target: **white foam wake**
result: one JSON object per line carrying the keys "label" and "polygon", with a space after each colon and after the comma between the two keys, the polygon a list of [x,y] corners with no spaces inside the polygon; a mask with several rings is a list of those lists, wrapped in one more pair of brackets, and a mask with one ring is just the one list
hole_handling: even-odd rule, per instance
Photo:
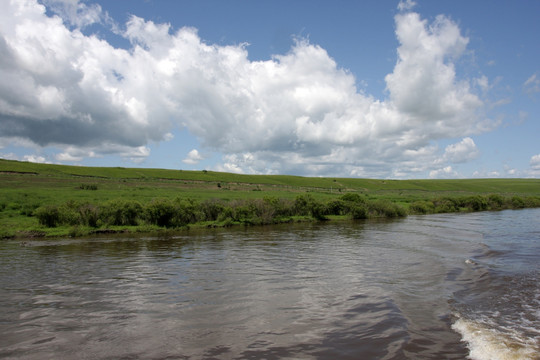
{"label": "white foam wake", "polygon": [[514,359],[527,360],[529,359],[536,360],[540,359],[540,345],[537,340],[530,338],[525,338],[514,330],[497,328],[490,325],[487,320],[476,321],[460,318],[453,324],[452,328],[461,334],[463,341],[467,342],[470,353],[470,358],[476,360],[509,360]]}

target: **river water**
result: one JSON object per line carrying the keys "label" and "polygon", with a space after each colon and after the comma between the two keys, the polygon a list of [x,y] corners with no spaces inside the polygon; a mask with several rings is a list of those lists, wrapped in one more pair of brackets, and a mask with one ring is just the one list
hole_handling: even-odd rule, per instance
{"label": "river water", "polygon": [[119,237],[84,239],[28,240],[23,247],[19,241],[0,241],[0,358],[13,359],[400,359],[540,359],[540,209],[529,210],[416,216],[398,220],[315,224],[298,224],[192,232],[172,238],[131,238]]}

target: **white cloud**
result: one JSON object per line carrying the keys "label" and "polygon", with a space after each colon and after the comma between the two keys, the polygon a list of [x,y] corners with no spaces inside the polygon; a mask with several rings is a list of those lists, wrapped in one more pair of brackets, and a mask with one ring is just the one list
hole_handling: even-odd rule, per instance
{"label": "white cloud", "polygon": [[31,162],[38,163],[51,163],[46,158],[40,155],[32,154],[28,155],[24,155],[21,157],[13,153],[9,153],[5,154],[0,153],[0,158],[6,159],[9,160],[14,160]]}
{"label": "white cloud", "polygon": [[530,167],[534,170],[540,171],[540,154],[538,154],[533,156],[532,156],[530,160]]}
{"label": "white cloud", "polygon": [[478,157],[479,152],[473,140],[469,137],[462,139],[461,142],[447,146],[444,153],[443,157],[445,161],[449,161],[453,163],[463,163],[469,161]]}
{"label": "white cloud", "polygon": [[200,161],[204,159],[204,157],[200,155],[197,149],[192,149],[188,154],[186,158],[182,160],[184,163],[192,165],[198,164]]}
{"label": "white cloud", "polygon": [[57,161],[64,162],[79,162],[86,158],[92,158],[97,157],[94,151],[82,149],[77,147],[69,146],[64,149],[64,151],[56,155],[55,158]]}
{"label": "white cloud", "polygon": [[446,166],[446,167],[439,169],[430,171],[429,176],[429,177],[433,179],[440,178],[456,178],[460,175],[454,170],[453,170],[451,166]]}
{"label": "white cloud", "polygon": [[404,1],[400,1],[398,4],[398,10],[403,11],[407,11],[412,10],[416,4],[417,3],[411,0],[406,0]]}
{"label": "white cloud", "polygon": [[480,87],[480,88],[483,92],[487,92],[493,86],[489,84],[489,79],[484,75],[482,75],[482,76],[476,79],[475,78],[476,85]]}
{"label": "white cloud", "polygon": [[32,162],[37,163],[48,163],[48,162],[45,157],[37,155],[25,155],[23,158],[24,161]]}
{"label": "white cloud", "polygon": [[79,28],[83,28],[89,25],[100,22],[108,15],[103,13],[100,5],[96,4],[92,4],[88,5],[78,0],[44,0],[43,3],[47,5],[51,10],[57,14],[68,23]]}
{"label": "white cloud", "polygon": [[[475,80],[459,79],[453,64],[465,51],[469,39],[462,36],[457,25],[444,16],[438,16],[432,24],[410,11],[415,2],[400,2],[400,13],[395,17],[397,37],[400,43],[396,65],[385,78],[389,99],[379,100],[357,90],[355,76],[339,66],[326,50],[305,40],[298,40],[289,52],[264,61],[250,61],[246,44],[224,46],[204,43],[193,28],[172,29],[169,24],[158,24],[132,15],[121,34],[133,44],[129,50],[116,48],[95,36],[85,36],[80,30],[67,27],[64,22],[80,27],[104,19],[100,7],[67,0],[51,0],[46,4],[62,4],[64,11],[57,10],[64,20],[46,15],[44,6],[30,0],[0,3],[0,77],[0,132],[5,138],[16,139],[25,138],[41,147],[53,145],[64,150],[56,158],[62,161],[78,161],[83,158],[115,154],[140,162],[149,155],[148,143],[171,140],[170,130],[177,126],[185,127],[198,138],[204,147],[224,154],[222,169],[235,172],[351,175],[381,177],[410,175],[428,171],[438,157],[435,142],[441,139],[462,137],[492,129],[478,113],[483,104],[470,85]],[[471,138],[465,138],[471,140],[446,149],[448,161],[461,162],[472,158],[463,152],[475,148]],[[183,160],[188,163],[200,162],[200,155],[196,149]],[[489,85],[489,79],[482,77],[475,83],[482,88]]]}
{"label": "white cloud", "polygon": [[523,86],[525,92],[532,95],[533,94],[540,92],[540,78],[538,78],[536,73],[532,75],[524,82]]}
{"label": "white cloud", "polygon": [[0,153],[0,158],[10,160],[21,160],[17,155],[11,152],[9,153],[5,153],[7,154]]}

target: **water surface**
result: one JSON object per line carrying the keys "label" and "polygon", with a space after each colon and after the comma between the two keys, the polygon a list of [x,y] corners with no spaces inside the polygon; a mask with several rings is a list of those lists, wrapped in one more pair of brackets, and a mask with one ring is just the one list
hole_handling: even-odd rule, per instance
{"label": "water surface", "polygon": [[28,241],[27,246],[21,246],[19,241],[0,242],[0,358],[27,359],[59,358],[66,359],[277,359],[284,358],[307,359],[501,359],[538,359],[540,331],[540,288],[538,284],[540,245],[540,209],[532,210],[417,216],[391,221],[300,224],[194,232],[174,238],[107,238]]}

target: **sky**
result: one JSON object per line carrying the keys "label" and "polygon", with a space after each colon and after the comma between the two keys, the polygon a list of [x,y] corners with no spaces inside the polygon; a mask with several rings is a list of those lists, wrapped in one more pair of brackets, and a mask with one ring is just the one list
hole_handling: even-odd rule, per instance
{"label": "sky", "polygon": [[540,2],[536,0],[493,1],[445,0],[436,1],[344,0],[227,0],[132,0],[128,1],[36,0],[1,0],[0,11],[0,158],[36,162],[91,166],[111,166],[222,171],[240,173],[392,179],[540,177]]}

